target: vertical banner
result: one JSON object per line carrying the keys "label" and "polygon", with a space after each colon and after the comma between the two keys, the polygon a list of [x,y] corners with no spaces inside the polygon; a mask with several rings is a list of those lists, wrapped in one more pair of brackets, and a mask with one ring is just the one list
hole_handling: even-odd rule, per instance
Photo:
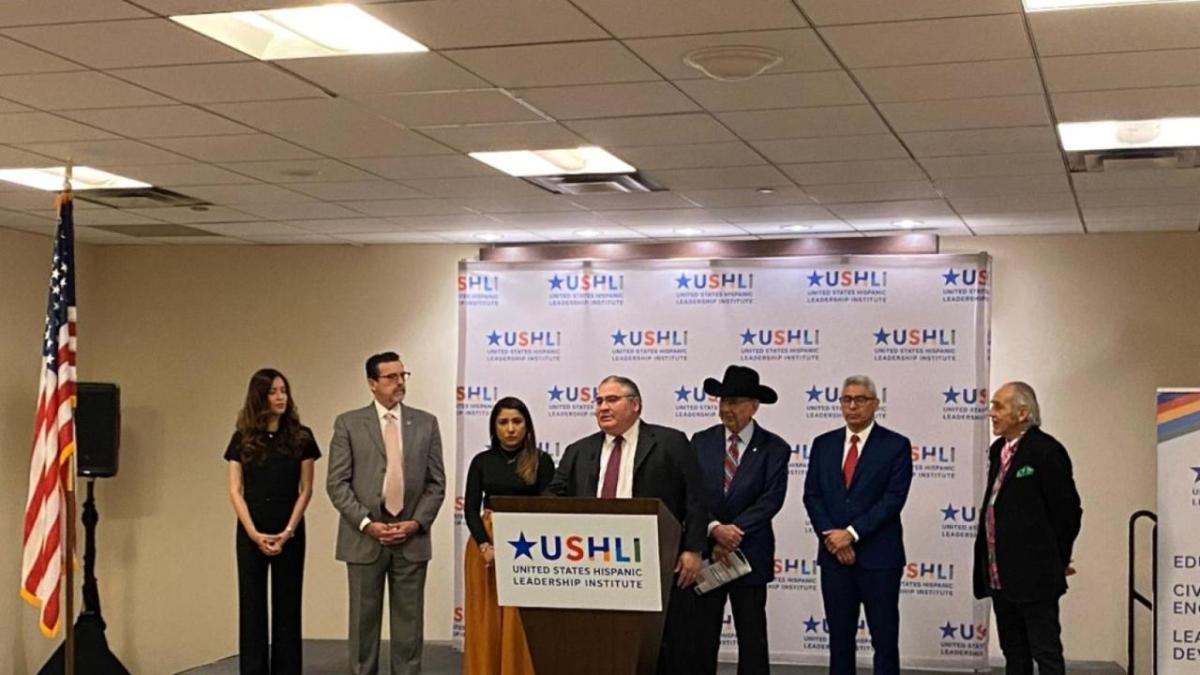
{"label": "vertical banner", "polygon": [[[508,264],[462,263],[457,280],[460,309],[459,379],[457,385],[458,461],[456,527],[459,566],[468,534],[461,517],[462,492],[470,459],[489,444],[488,413],[497,399],[515,395],[529,405],[541,447],[558,461],[568,443],[598,430],[592,415],[596,384],[609,373],[634,378],[643,393],[643,419],[693,433],[719,423],[715,400],[705,396],[701,383],[734,363],[751,366],[781,395],[778,404],[762,407],[756,419],[794,447],[787,499],[774,524],[777,537],[776,580],[769,589],[768,622],[772,662],[814,665],[827,663],[828,636],[815,563],[817,544],[801,500],[811,438],[843,424],[838,401],[843,378],[865,373],[876,381],[881,401],[877,421],[912,439],[915,478],[903,516],[909,561],[904,570],[901,595],[901,655],[904,666],[968,670],[986,665],[988,607],[972,598],[971,567],[973,542],[986,467],[990,305],[990,257],[984,255],[860,256],[717,260],[587,261]],[[727,614],[722,659],[732,659],[736,652],[732,621]],[[457,586],[454,634],[460,640],[463,630],[461,572]],[[860,659],[869,665],[871,654],[865,620],[860,630]]]}
{"label": "vertical banner", "polygon": [[1158,648],[1156,656],[1157,672],[1161,675],[1179,675],[1195,673],[1200,669],[1200,552],[1196,545],[1196,524],[1200,514],[1200,389],[1159,389],[1157,393],[1158,481],[1158,586],[1156,594]]}

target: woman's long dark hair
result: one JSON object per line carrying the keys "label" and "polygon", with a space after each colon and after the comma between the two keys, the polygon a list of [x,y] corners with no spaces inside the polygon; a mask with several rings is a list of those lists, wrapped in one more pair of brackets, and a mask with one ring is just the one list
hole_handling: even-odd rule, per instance
{"label": "woman's long dark hair", "polygon": [[[236,427],[241,437],[241,454],[243,463],[262,463],[271,452],[281,451],[288,457],[298,457],[303,443],[308,439],[308,432],[301,425],[290,383],[282,373],[274,369],[264,368],[254,373],[250,380],[244,404],[238,415]],[[275,378],[282,379],[288,395],[287,408],[280,418],[276,434],[284,442],[276,444],[268,442],[268,426],[271,416],[269,397]]]}
{"label": "woman's long dark hair", "polygon": [[517,452],[516,465],[516,473],[527,485],[531,485],[536,481],[539,464],[539,451],[537,446],[533,420],[526,405],[519,399],[515,397],[505,397],[496,402],[490,414],[489,425],[491,442],[490,449],[497,451],[502,451],[503,447],[496,433],[496,423],[501,410],[515,410],[524,418],[526,434],[521,449]]}

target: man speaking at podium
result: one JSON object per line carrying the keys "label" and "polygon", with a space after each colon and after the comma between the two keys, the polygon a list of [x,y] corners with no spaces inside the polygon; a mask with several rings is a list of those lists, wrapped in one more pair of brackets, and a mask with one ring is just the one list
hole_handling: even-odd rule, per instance
{"label": "man speaking at podium", "polygon": [[691,672],[689,652],[693,636],[689,635],[686,614],[694,602],[691,588],[701,565],[701,556],[706,544],[704,509],[700,500],[700,476],[698,463],[686,436],[678,430],[641,421],[642,402],[639,389],[633,380],[611,374],[600,383],[597,393],[595,414],[600,431],[576,441],[567,447],[555,475],[546,492],[554,496],[611,498],[659,498],[680,523],[682,530],[680,549],[676,564],[676,585],[673,589],[667,611],[658,667],[659,674],[678,675]]}

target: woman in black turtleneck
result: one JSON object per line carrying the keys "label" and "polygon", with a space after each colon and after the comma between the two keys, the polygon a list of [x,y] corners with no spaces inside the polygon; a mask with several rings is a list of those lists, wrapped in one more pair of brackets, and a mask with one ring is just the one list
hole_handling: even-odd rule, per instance
{"label": "woman in black turtleneck", "polygon": [[489,499],[493,496],[539,496],[554,476],[554,462],[548,454],[537,449],[533,423],[526,405],[515,397],[506,397],[497,402],[491,413],[489,423],[491,442],[489,449],[475,456],[469,467],[464,498],[465,519],[471,535],[466,547],[465,562],[465,620],[464,675],[532,675],[534,671],[517,609],[498,606],[495,575],[492,567],[494,556]]}

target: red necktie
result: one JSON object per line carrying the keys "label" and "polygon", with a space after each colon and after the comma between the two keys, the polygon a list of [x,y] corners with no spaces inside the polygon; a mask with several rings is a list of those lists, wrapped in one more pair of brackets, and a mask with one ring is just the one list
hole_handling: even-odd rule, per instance
{"label": "red necktie", "polygon": [[614,436],[613,445],[607,464],[601,491],[601,498],[616,498],[617,488],[620,472],[623,436]]}
{"label": "red necktie", "polygon": [[859,457],[858,442],[859,444],[859,436],[855,434],[850,437],[851,444],[846,456],[843,471],[844,484],[848,488],[852,481]]}
{"label": "red necktie", "polygon": [[730,438],[730,443],[728,447],[724,462],[724,491],[728,492],[732,481],[738,467],[739,445],[739,436],[733,433]]}

